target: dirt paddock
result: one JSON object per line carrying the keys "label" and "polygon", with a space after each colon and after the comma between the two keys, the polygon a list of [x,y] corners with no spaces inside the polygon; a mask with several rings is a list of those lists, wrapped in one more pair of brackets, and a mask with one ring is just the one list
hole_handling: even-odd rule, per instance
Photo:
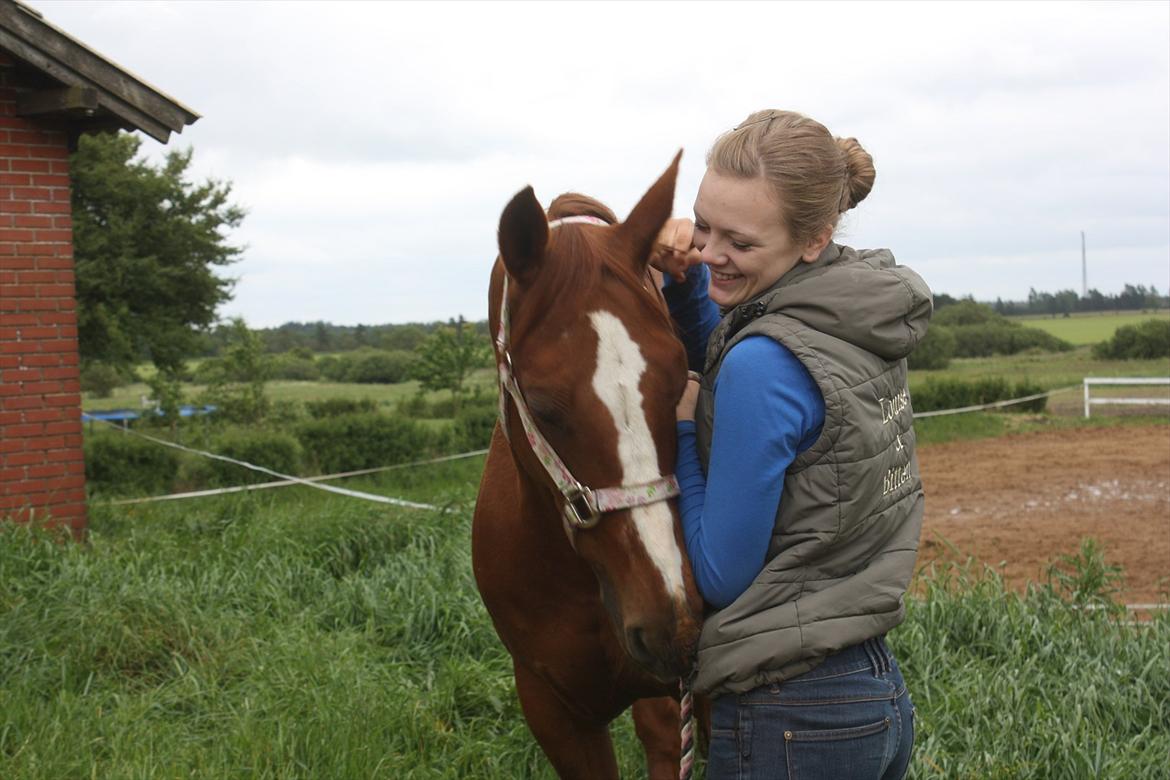
{"label": "dirt paddock", "polygon": [[1104,549],[1106,562],[1124,567],[1125,581],[1120,598],[1127,603],[1166,602],[1170,587],[1170,425],[1064,430],[1013,435],[994,439],[920,446],[919,459],[927,500],[919,563],[955,557],[946,541],[960,552],[999,569],[1010,584],[1020,588],[1028,581],[1043,581],[1046,565],[1062,555],[1077,553],[1082,537],[1094,536]]}

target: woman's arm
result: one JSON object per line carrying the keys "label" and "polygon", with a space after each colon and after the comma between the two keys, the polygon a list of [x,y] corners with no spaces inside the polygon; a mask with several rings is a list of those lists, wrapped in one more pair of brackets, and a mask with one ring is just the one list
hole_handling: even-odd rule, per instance
{"label": "woman's arm", "polygon": [[[817,440],[824,422],[824,397],[807,371],[792,353],[769,337],[749,337],[733,347],[725,359],[715,387],[714,426],[708,472],[705,477],[698,458],[694,420],[679,419],[679,456],[676,472],[681,486],[680,508],[686,545],[699,590],[707,602],[721,609],[737,599],[763,568],[780,500],[786,470],[797,455]],[[680,418],[686,417],[680,405]]]}
{"label": "woman's arm", "polygon": [[701,372],[704,367],[708,338],[720,320],[718,306],[708,297],[709,271],[706,265],[700,264],[687,269],[685,280],[679,283],[667,275],[662,291],[672,318],[675,322],[687,353],[688,369]]}

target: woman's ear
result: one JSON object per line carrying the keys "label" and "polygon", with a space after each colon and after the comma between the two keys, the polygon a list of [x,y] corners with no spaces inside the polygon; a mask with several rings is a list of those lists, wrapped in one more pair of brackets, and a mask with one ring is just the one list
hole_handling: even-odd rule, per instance
{"label": "woman's ear", "polygon": [[801,256],[802,261],[808,263],[814,262],[821,254],[831,240],[833,233],[833,226],[826,226],[805,244],[804,250]]}

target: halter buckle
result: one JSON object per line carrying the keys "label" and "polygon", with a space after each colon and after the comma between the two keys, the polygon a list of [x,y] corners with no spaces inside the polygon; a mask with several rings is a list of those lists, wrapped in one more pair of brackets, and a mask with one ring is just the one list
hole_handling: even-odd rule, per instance
{"label": "halter buckle", "polygon": [[565,501],[564,514],[571,527],[580,530],[591,529],[599,523],[601,514],[593,491],[587,487],[577,484],[568,489],[564,494]]}

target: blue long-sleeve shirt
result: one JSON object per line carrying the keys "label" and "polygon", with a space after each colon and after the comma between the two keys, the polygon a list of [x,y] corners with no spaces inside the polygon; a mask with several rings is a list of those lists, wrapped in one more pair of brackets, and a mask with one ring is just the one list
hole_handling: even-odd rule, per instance
{"label": "blue long-sleeve shirt", "polygon": [[672,317],[679,329],[679,334],[686,349],[689,369],[698,372],[703,371],[708,337],[720,320],[719,307],[708,297],[709,271],[705,264],[689,267],[685,281],[676,283],[669,275],[665,276],[662,291]]}
{"label": "blue long-sleeve shirt", "polygon": [[[678,423],[678,462],[675,470],[681,487],[680,506],[685,541],[698,587],[705,600],[719,609],[729,604],[745,590],[763,567],[781,495],[785,472],[796,456],[814,442],[823,428],[825,410],[822,394],[805,367],[789,350],[766,336],[747,337],[729,351],[714,385],[714,426],[708,470],[705,476],[697,452],[695,425],[691,420]],[[688,355],[703,352],[712,326],[704,315],[715,305],[706,298],[706,284],[688,291],[686,307],[670,307],[684,337],[702,337],[698,346],[687,342]]]}

